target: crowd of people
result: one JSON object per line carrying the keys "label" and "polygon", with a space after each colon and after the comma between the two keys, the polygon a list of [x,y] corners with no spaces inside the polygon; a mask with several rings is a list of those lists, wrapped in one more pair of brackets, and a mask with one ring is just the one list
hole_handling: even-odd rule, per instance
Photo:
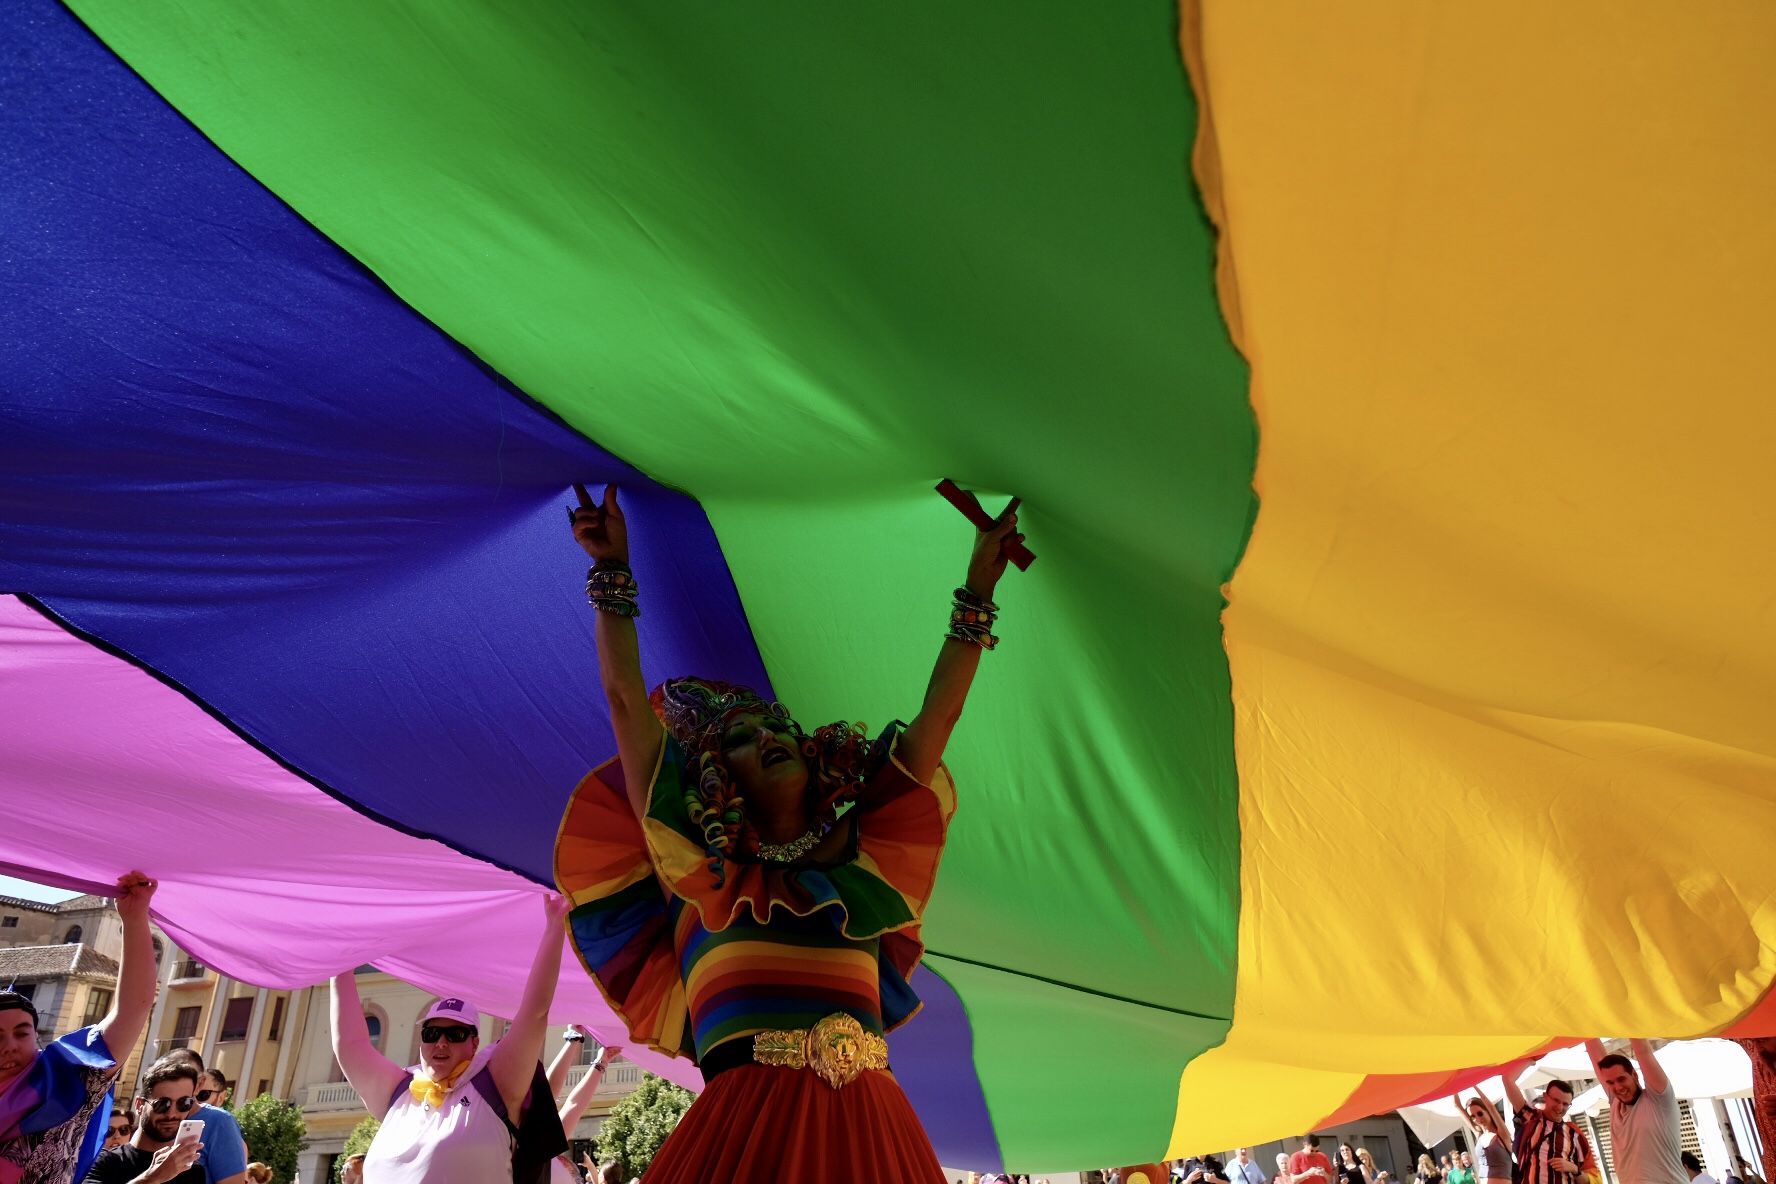
{"label": "crowd of people", "polygon": [[[1482,1092],[1458,1098],[1472,1149],[1418,1157],[1411,1184],[1601,1184],[1595,1147],[1582,1128],[1566,1116],[1575,1096],[1571,1083],[1558,1079],[1546,1081],[1533,1104],[1523,1093],[1517,1081],[1530,1062],[1526,1059],[1502,1070],[1504,1095],[1515,1121],[1509,1125],[1496,1104]],[[1609,1053],[1600,1039],[1585,1042],[1598,1080],[1609,1098],[1615,1175],[1620,1184],[1766,1184],[1747,1160],[1737,1158],[1725,1181],[1715,1181],[1694,1154],[1682,1148],[1678,1100],[1649,1040],[1632,1040],[1629,1054]],[[1250,1149],[1239,1148],[1229,1163],[1214,1155],[1181,1159],[1167,1165],[1176,1184],[1404,1184],[1385,1169],[1378,1169],[1369,1149],[1340,1144],[1336,1163],[1320,1149],[1320,1137],[1309,1133],[1294,1153],[1276,1155],[1274,1171],[1268,1173],[1252,1161]],[[1114,1184],[1115,1172],[1105,1172],[1106,1184]]]}
{"label": "crowd of people", "polygon": [[[543,1069],[545,1035],[566,933],[634,1041],[697,1062],[708,1085],[651,1162],[654,1184],[849,1179],[860,1162],[886,1179],[946,1184],[928,1139],[888,1066],[885,1033],[918,1009],[908,981],[923,952],[918,933],[956,797],[941,757],[984,652],[996,646],[994,590],[1019,535],[1014,504],[977,537],[919,713],[873,738],[849,722],[805,730],[784,706],[748,688],[701,678],[671,678],[650,694],[642,678],[636,622],[641,601],[615,488],[568,509],[574,537],[594,561],[587,584],[601,673],[619,758],[581,782],[563,820],[555,865],[564,894],[545,898],[545,925],[517,1011],[502,1039],[483,1047],[476,1007],[459,998],[440,998],[420,1019],[418,1065],[399,1065],[376,1050],[350,972],[331,983],[332,1048],[347,1080],[380,1126],[367,1152],[342,1166],[345,1184],[579,1184],[582,1168],[599,1184],[616,1184],[618,1165],[569,1161],[567,1136],[589,1103],[611,1049],[559,1105],[575,1038]],[[141,1038],[156,995],[148,910],[155,882],[132,872],[116,882],[124,936],[117,991],[107,1016],[39,1048],[36,1010],[25,996],[0,992],[0,1184],[264,1184],[271,1171],[253,1160],[226,1103],[228,1082],[186,1049],[150,1063],[133,1098],[112,1101],[119,1056]],[[1515,1065],[1502,1075],[1512,1124],[1484,1094],[1461,1100],[1473,1150],[1419,1160],[1412,1184],[1600,1184],[1595,1149],[1567,1113],[1574,1093],[1567,1081],[1548,1081],[1533,1106],[1519,1091]],[[1619,1184],[1765,1184],[1748,1171],[1716,1182],[1680,1145],[1677,1099],[1649,1043],[1633,1041],[1631,1057],[1586,1044],[1610,1103]],[[1269,1172],[1243,1147],[1231,1157],[1197,1156],[1160,1167],[1178,1184],[1397,1184],[1364,1147],[1340,1146],[1336,1163],[1310,1134]],[[988,1177],[996,1184],[1027,1184],[1028,1177]],[[1117,1169],[1090,1175],[1121,1184]]]}
{"label": "crowd of people", "polygon": [[[483,1048],[477,1009],[461,999],[441,998],[420,1019],[420,1064],[407,1068],[384,1057],[371,1042],[351,973],[332,980],[333,1049],[347,1079],[382,1126],[369,1151],[342,1164],[343,1184],[381,1184],[470,1179],[619,1184],[618,1164],[569,1161],[565,1136],[584,1113],[617,1047],[602,1048],[587,1074],[555,1105],[587,1033],[574,1026],[546,1070],[541,1062],[547,1016],[559,970],[564,899],[546,898],[546,935],[536,952],[519,1010],[502,1040]],[[189,1048],[171,1051],[148,1065],[133,1098],[114,1101],[115,1047],[129,1048],[140,1034],[153,1000],[148,909],[156,885],[138,872],[120,878],[115,892],[125,934],[113,1009],[99,1022],[38,1048],[35,1007],[21,995],[0,992],[0,1184],[270,1184],[271,1168],[253,1160],[228,1104],[230,1082]],[[1472,1148],[1419,1157],[1410,1184],[1600,1184],[1597,1151],[1581,1126],[1568,1117],[1575,1091],[1567,1080],[1547,1080],[1533,1103],[1516,1083],[1525,1062],[1506,1068],[1501,1079],[1512,1122],[1484,1092],[1458,1098]],[[1650,1043],[1635,1039],[1628,1054],[1607,1052],[1600,1040],[1585,1044],[1610,1107],[1616,1175],[1621,1184],[1767,1184],[1748,1161],[1737,1158],[1718,1180],[1681,1143],[1678,1101]],[[1341,1143],[1333,1158],[1310,1133],[1292,1154],[1278,1154],[1273,1169],[1257,1163],[1248,1147],[1164,1164],[1174,1184],[1407,1184],[1377,1166],[1368,1148]],[[1030,1176],[976,1175],[968,1184],[1031,1184]],[[1120,1169],[1106,1169],[1087,1178],[1120,1184]]]}

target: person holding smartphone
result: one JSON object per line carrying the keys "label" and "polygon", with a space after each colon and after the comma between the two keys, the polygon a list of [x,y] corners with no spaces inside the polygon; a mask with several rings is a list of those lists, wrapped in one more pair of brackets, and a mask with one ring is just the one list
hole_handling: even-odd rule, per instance
{"label": "person holding smartphone", "polygon": [[137,1127],[129,1142],[100,1154],[85,1179],[85,1184],[205,1184],[205,1174],[198,1161],[202,1150],[201,1124],[196,1118],[198,1073],[189,1063],[177,1057],[163,1057],[152,1064],[143,1079],[142,1091],[135,1099]]}

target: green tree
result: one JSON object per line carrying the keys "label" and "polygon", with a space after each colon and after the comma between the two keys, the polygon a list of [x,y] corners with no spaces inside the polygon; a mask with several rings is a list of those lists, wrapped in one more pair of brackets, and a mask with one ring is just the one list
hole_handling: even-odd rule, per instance
{"label": "green tree", "polygon": [[366,1117],[359,1122],[347,1136],[342,1150],[335,1160],[334,1181],[338,1184],[340,1174],[346,1161],[353,1155],[366,1153],[380,1128],[380,1121],[374,1117]]}
{"label": "green tree", "polygon": [[652,1159],[692,1103],[693,1095],[688,1091],[644,1071],[641,1085],[615,1106],[601,1128],[596,1147],[598,1162],[616,1159],[621,1166],[621,1176],[626,1179],[644,1174]]}
{"label": "green tree", "polygon": [[299,1107],[269,1094],[263,1094],[238,1107],[235,1113],[252,1158],[273,1168],[275,1184],[290,1184],[294,1180],[300,1154],[308,1144],[305,1120]]}

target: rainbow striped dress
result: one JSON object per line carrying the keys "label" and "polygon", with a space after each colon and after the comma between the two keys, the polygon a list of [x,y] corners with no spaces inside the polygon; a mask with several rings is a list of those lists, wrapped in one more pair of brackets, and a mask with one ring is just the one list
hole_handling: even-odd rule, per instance
{"label": "rainbow striped dress", "polygon": [[[853,809],[849,846],[841,860],[826,866],[788,866],[730,861],[719,884],[697,830],[684,811],[682,785],[690,759],[671,735],[665,735],[643,822],[638,823],[626,799],[619,762],[606,762],[580,782],[565,814],[556,845],[556,882],[571,901],[570,937],[582,962],[637,1042],[705,1064],[714,1051],[766,1030],[807,1028],[836,1011],[853,1017],[868,1031],[883,1034],[915,1015],[920,1003],[907,981],[922,955],[920,919],[934,882],[956,793],[948,772],[940,767],[929,786],[916,781],[892,755],[899,728],[890,727],[873,748],[876,757]],[[740,1050],[724,1047],[724,1062]]]}

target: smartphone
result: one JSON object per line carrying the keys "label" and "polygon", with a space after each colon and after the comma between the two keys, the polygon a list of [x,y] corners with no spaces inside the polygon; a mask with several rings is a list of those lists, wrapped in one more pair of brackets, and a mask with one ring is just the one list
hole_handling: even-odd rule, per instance
{"label": "smartphone", "polygon": [[197,1142],[201,1140],[204,1124],[201,1120],[187,1119],[180,1122],[175,1142],[180,1143]]}

